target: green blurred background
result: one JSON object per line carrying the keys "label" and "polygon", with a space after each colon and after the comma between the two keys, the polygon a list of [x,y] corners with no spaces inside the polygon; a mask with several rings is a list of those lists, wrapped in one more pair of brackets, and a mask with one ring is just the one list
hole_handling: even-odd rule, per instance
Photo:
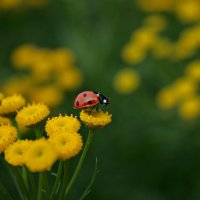
{"label": "green blurred background", "polygon": [[[66,94],[66,100],[53,111],[53,115],[60,113],[73,113],[78,115],[79,110],[73,110],[73,100],[78,92],[85,90],[93,90],[98,91],[111,98],[111,104],[108,111],[113,114],[113,122],[107,127],[97,131],[90,151],[80,175],[70,195],[70,199],[78,199],[89,181],[95,164],[95,159],[97,156],[99,171],[91,193],[87,198],[91,200],[119,200],[123,199],[130,200],[195,200],[200,199],[200,137],[199,132],[200,128],[199,119],[188,121],[181,120],[175,110],[169,111],[163,111],[156,105],[156,96],[159,90],[183,74],[185,61],[173,63],[169,60],[158,60],[149,56],[141,63],[131,66],[140,74],[141,80],[139,88],[133,93],[126,95],[120,95],[113,88],[113,77],[118,70],[128,66],[121,58],[121,50],[129,40],[132,32],[138,28],[147,14],[139,9],[133,0],[106,0],[96,1],[88,0],[84,1],[78,0],[53,0],[41,8],[29,8],[6,10],[0,10],[0,81],[2,85],[10,76],[20,74],[18,70],[13,67],[10,60],[11,53],[17,47],[25,43],[32,43],[40,47],[52,49],[60,47],[70,48],[76,56],[76,64],[83,73],[84,81],[81,87],[71,92]],[[164,13],[169,21],[169,29],[162,34],[172,39],[176,39],[178,35],[187,25],[180,24],[172,14]],[[81,133],[85,138],[87,130],[82,126]],[[72,163],[70,171],[74,169]],[[77,157],[73,161],[76,163]]]}

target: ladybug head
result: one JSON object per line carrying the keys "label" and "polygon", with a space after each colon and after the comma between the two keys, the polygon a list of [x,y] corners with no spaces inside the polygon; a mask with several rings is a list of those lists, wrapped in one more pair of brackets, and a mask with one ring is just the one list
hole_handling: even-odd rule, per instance
{"label": "ladybug head", "polygon": [[103,95],[99,93],[97,93],[97,95],[99,98],[100,105],[101,104],[108,106],[106,105],[110,104],[110,100],[108,98]]}

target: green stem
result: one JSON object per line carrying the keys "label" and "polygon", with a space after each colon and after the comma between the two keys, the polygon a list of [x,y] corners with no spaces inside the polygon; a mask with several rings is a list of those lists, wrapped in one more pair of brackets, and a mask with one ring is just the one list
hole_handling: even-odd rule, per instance
{"label": "green stem", "polygon": [[37,191],[36,186],[34,175],[29,171],[27,169],[27,173],[28,177],[32,190],[32,194],[33,200],[37,199],[36,198],[35,199]]}
{"label": "green stem", "polygon": [[40,130],[37,126],[35,129],[35,133],[36,139],[39,139],[41,136]]}
{"label": "green stem", "polygon": [[29,199],[29,195],[30,195],[28,191],[28,187],[27,189],[22,175],[21,167],[20,169],[20,167],[16,167],[12,169],[14,170],[17,180],[17,182],[21,189],[23,193],[26,197],[28,199]]}
{"label": "green stem", "polygon": [[26,188],[28,188],[28,181],[26,168],[23,166],[22,167],[22,177],[24,181]]}
{"label": "green stem", "polygon": [[39,182],[38,189],[38,193],[37,200],[41,200],[42,198],[42,192],[43,178],[43,172],[40,172],[39,177]]}
{"label": "green stem", "polygon": [[94,135],[94,131],[93,129],[89,129],[89,132],[85,146],[80,159],[77,166],[71,179],[65,191],[64,199],[68,194],[69,192],[76,180],[79,174],[81,168],[83,164],[89,148],[92,141]]}
{"label": "green stem", "polygon": [[55,195],[55,193],[59,184],[60,179],[62,172],[63,165],[63,161],[60,160],[59,163],[57,174],[55,182],[53,188],[50,198],[50,200],[52,200],[54,195]]}
{"label": "green stem", "polygon": [[60,194],[59,200],[63,200],[64,199],[65,191],[68,180],[68,163],[66,160],[64,163],[64,167],[63,171],[64,171],[63,179],[62,186]]}

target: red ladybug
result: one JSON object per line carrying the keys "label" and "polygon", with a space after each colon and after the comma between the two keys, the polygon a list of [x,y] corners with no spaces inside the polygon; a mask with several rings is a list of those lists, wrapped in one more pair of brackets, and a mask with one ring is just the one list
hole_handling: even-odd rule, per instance
{"label": "red ladybug", "polygon": [[74,108],[78,109],[81,108],[94,107],[100,105],[98,104],[106,105],[106,106],[110,103],[108,98],[101,94],[97,92],[91,91],[85,91],[80,93],[79,93],[75,99],[74,104]]}

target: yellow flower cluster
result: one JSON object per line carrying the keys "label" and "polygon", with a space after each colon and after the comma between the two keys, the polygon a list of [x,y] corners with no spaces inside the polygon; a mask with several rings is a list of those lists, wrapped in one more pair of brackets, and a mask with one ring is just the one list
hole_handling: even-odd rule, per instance
{"label": "yellow flower cluster", "polygon": [[198,61],[194,61],[188,65],[187,66],[185,71],[185,75],[181,78],[177,79],[174,83],[167,87],[162,89],[159,93],[157,97],[157,101],[159,106],[164,109],[171,109],[178,105],[179,115],[184,119],[192,119],[200,115],[200,97],[198,94],[198,86],[200,82],[200,60],[196,60]]}
{"label": "yellow flower cluster", "polygon": [[[45,139],[46,138],[42,138],[35,140],[19,140],[15,141],[17,138],[17,130],[11,124],[11,119],[0,116],[0,153],[5,152],[5,160],[9,163],[14,166],[19,166],[26,165],[29,170],[33,172],[39,172],[50,169],[57,159],[65,160],[70,158],[78,154],[82,148],[83,144],[81,135],[77,133],[80,128],[80,123],[76,117],[70,116],[64,115],[66,116],[59,115],[58,117],[54,117],[50,119],[46,122],[46,130],[49,137]],[[22,108],[17,112],[16,119],[18,126],[19,131],[21,132],[21,129],[28,126],[33,128],[34,125],[42,121],[46,117],[48,116],[50,112],[48,107],[42,103],[32,103]],[[11,98],[9,101],[11,106],[15,102],[15,98]]]}
{"label": "yellow flower cluster", "polygon": [[77,133],[80,128],[80,123],[76,117],[70,116],[64,115],[66,116],[59,115],[58,117],[54,117],[48,120],[46,124],[45,129],[49,137],[49,141],[54,147],[58,155],[58,159],[64,160],[68,159],[74,156],[79,153],[82,148],[83,144],[81,134]]}
{"label": "yellow flower cluster", "polygon": [[64,97],[64,93],[71,91],[77,88],[82,84],[83,78],[81,71],[75,66],[75,57],[73,53],[70,49],[64,48],[60,48],[52,50],[44,48],[40,48],[32,44],[25,44],[15,49],[13,53],[11,58],[13,66],[20,70],[25,70],[29,72],[26,76],[16,77],[12,77],[6,81],[3,87],[3,90],[6,95],[10,95],[14,93],[19,93],[23,95],[29,99],[29,101],[42,102],[50,107],[58,106],[62,101]]}
{"label": "yellow flower cluster", "polygon": [[50,170],[51,167],[55,162],[57,158],[57,154],[53,147],[49,142],[49,141],[43,138],[36,140],[18,140],[7,148],[5,151],[5,160],[9,163],[14,166],[21,166],[26,165],[30,171],[35,172],[39,172],[47,170]]}
{"label": "yellow flower cluster", "polygon": [[126,63],[131,64],[137,64],[144,60],[146,56],[149,52],[151,50],[155,56],[162,58],[166,56],[169,56],[172,50],[172,44],[166,39],[164,39],[158,34],[167,28],[167,22],[165,18],[160,15],[153,15],[148,17],[144,20],[143,25],[134,32],[132,34],[130,40],[125,46],[122,50],[122,57]]}
{"label": "yellow flower cluster", "polygon": [[[46,170],[50,170],[53,165],[58,159],[63,160],[69,159],[77,155],[81,150],[83,146],[83,141],[81,136],[78,132],[81,125],[77,117],[64,115],[65,116],[59,115],[60,116],[49,118],[46,122],[45,129],[47,133],[47,137],[45,138],[37,134],[35,140],[21,139],[17,139],[18,134],[16,128],[11,125],[11,119],[0,116],[0,153],[4,152],[5,160],[10,164],[14,166],[21,166],[25,165],[30,171],[35,172],[41,172]],[[50,112],[48,107],[42,103],[32,103],[25,106],[18,111],[15,119],[17,123],[19,132],[21,132],[22,128],[29,126],[29,128],[34,128],[34,125],[42,121],[46,117],[48,116]],[[105,126],[111,122],[111,115],[106,112],[98,111],[93,111],[90,115],[87,111],[82,111],[80,115],[81,120],[88,126],[92,129]],[[15,98],[11,98],[9,101],[11,106],[15,102]],[[5,99],[3,97],[2,101]]]}
{"label": "yellow flower cluster", "polygon": [[12,9],[21,8],[25,6],[31,7],[35,7],[35,8],[44,6],[45,5],[48,3],[48,0],[1,0],[0,3],[0,9],[10,10]]}

